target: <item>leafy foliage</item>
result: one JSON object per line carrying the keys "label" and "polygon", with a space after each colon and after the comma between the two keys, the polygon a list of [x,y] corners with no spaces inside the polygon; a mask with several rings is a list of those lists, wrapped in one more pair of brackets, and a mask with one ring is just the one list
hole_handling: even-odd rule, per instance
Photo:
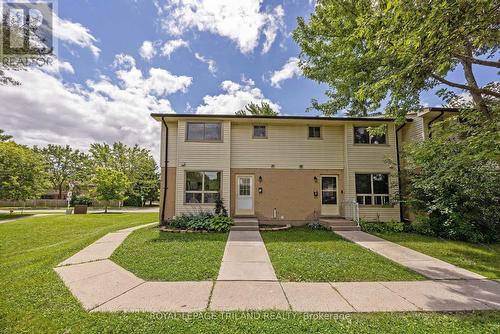
{"label": "leafy foliage", "polygon": [[228,216],[228,214],[227,210],[224,205],[223,199],[222,198],[218,198],[216,202],[215,210],[214,211],[215,215]]}
{"label": "leafy foliage", "polygon": [[0,198],[8,200],[26,200],[40,195],[47,186],[47,175],[45,171],[45,167],[43,157],[26,146],[20,145],[13,142],[0,142]]}
{"label": "leafy foliage", "polygon": [[[448,87],[463,90],[471,94],[476,108],[486,114],[490,112],[484,97],[500,98],[500,91],[497,83],[479,87],[475,79],[472,65],[489,66],[493,70],[500,67],[500,61],[490,59],[496,56],[498,49],[498,2],[489,0],[439,0],[425,1],[403,0],[326,0],[319,2],[309,20],[298,18],[298,26],[292,35],[301,48],[301,67],[306,77],[330,85],[326,94],[330,99],[323,103],[313,100],[312,106],[328,115],[347,109],[349,115],[365,115],[378,110],[386,102],[385,113],[402,118],[408,111],[419,107],[419,93],[441,84]],[[444,78],[450,71],[462,69],[467,83],[453,82]]]}
{"label": "leafy foliage", "polygon": [[[126,175],[123,173],[110,168],[104,168],[100,167],[96,169],[95,176],[93,181],[96,186],[95,192],[99,199],[103,200],[108,202],[112,200],[116,200],[120,201],[126,198],[125,194],[130,185],[130,183]],[[107,205],[105,208],[105,212],[107,212]]]}
{"label": "leafy foliage", "polygon": [[277,116],[278,114],[268,103],[264,102],[263,101],[260,105],[252,102],[248,104],[247,104],[244,109],[241,110],[236,112],[236,115],[245,116],[245,115],[262,116]]}
{"label": "leafy foliage", "polygon": [[204,211],[202,210],[197,212],[181,214],[172,218],[167,221],[167,225],[174,228],[192,230],[202,230],[209,231],[224,232],[228,231],[233,224],[233,220],[229,217],[220,215],[215,215],[210,211]]}
{"label": "leafy foliage", "polygon": [[405,176],[409,184],[408,202],[420,216],[413,225],[414,229],[422,233],[460,240],[466,240],[474,242],[489,242],[500,240],[500,167],[499,163],[500,149],[500,115],[497,107],[493,115],[493,121],[488,121],[484,115],[476,111],[463,111],[458,115],[435,124],[431,130],[432,137],[423,142],[406,147],[406,163]]}
{"label": "leafy foliage", "polygon": [[366,232],[384,233],[391,232],[401,232],[409,230],[409,227],[406,227],[407,224],[400,222],[395,221],[383,222],[373,222],[361,221],[360,224],[362,230]]}
{"label": "leafy foliage", "polygon": [[62,146],[49,144],[48,146],[40,149],[36,147],[33,149],[44,157],[46,164],[50,181],[54,188],[58,190],[58,198],[63,199],[62,194],[64,190],[68,189],[69,183],[76,184],[74,183],[82,184],[88,181],[88,176],[91,175],[91,170],[88,157],[85,153],[75,150],[68,145]]}
{"label": "leafy foliage", "polygon": [[11,135],[6,135],[4,130],[0,129],[0,142],[4,142],[8,141],[13,138],[12,137]]}

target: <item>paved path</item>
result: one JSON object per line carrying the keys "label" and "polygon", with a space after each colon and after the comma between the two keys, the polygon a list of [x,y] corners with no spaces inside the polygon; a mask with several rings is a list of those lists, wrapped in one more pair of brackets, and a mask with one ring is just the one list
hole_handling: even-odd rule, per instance
{"label": "paved path", "polygon": [[50,214],[33,214],[35,215],[30,215],[22,216],[15,218],[4,220],[0,220],[0,224],[8,223],[13,222],[15,222],[22,219],[29,218],[44,216],[52,215]]}
{"label": "paved path", "polygon": [[[140,311],[149,312],[194,312],[210,310],[228,311],[239,310],[287,310],[305,312],[369,312],[422,311],[460,311],[500,309],[500,282],[483,279],[446,279],[423,281],[395,282],[326,282],[314,283],[278,282],[259,232],[255,231],[231,231],[229,236],[217,281],[179,282],[147,282],[109,260],[112,253],[130,233],[139,228],[157,224],[151,223],[110,233],[63,262],[54,269],[86,310],[101,312],[121,311],[130,312]],[[361,242],[380,242],[358,234],[348,236]]]}
{"label": "paved path", "polygon": [[434,279],[485,279],[485,277],[475,273],[453,265],[446,262],[413,250],[367,233],[359,231],[334,231],[340,236],[389,259],[404,266],[429,278]]}

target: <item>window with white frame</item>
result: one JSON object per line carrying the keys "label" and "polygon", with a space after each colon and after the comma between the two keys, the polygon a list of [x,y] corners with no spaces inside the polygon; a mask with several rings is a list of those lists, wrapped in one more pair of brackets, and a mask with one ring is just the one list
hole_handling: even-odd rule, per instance
{"label": "window with white frame", "polygon": [[253,128],[253,138],[259,139],[266,138],[267,138],[267,127],[263,125],[254,125]]}
{"label": "window with white frame", "polygon": [[379,134],[370,134],[368,130],[368,127],[364,126],[355,126],[354,129],[354,143],[357,144],[386,144],[386,135],[385,133]]}
{"label": "window with white frame", "polygon": [[208,123],[188,122],[187,125],[186,136],[186,140],[191,141],[222,141],[222,123]]}
{"label": "window with white frame", "polygon": [[361,205],[390,205],[389,196],[389,174],[355,174],[356,196],[357,202]]}
{"label": "window with white frame", "polygon": [[220,198],[221,176],[221,172],[213,171],[188,171],[185,175],[186,179],[185,186],[185,202],[188,204],[198,204],[215,203]]}

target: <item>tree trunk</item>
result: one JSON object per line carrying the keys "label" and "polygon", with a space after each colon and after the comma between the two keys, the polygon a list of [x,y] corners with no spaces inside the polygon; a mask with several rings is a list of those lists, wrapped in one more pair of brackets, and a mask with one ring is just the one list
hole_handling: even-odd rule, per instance
{"label": "tree trunk", "polygon": [[107,215],[108,211],[108,201],[106,201],[105,208],[105,212]]}
{"label": "tree trunk", "polygon": [[[478,110],[484,114],[485,114],[489,119],[491,115],[482,95],[477,91],[479,88],[473,72],[472,64],[470,61],[463,59],[460,60],[464,70],[464,74],[468,84],[468,85],[473,88],[469,91],[471,95],[475,105]],[[468,43],[465,48],[466,54],[467,56],[472,57],[472,48]]]}
{"label": "tree trunk", "polygon": [[59,192],[58,199],[62,199],[62,184],[59,184],[58,187]]}

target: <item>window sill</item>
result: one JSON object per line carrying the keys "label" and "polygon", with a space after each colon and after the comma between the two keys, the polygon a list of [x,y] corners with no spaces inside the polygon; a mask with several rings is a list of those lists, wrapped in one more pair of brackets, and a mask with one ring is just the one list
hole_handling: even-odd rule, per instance
{"label": "window sill", "polygon": [[387,144],[368,144],[358,143],[354,143],[353,146],[360,146],[375,147],[379,146],[384,147],[388,147],[392,145]]}
{"label": "window sill", "polygon": [[186,138],[185,142],[189,142],[202,143],[223,143],[223,140],[187,140]]}
{"label": "window sill", "polygon": [[394,205],[384,205],[368,204],[359,204],[359,207],[362,208],[393,208],[396,206]]}
{"label": "window sill", "polygon": [[215,206],[215,203],[188,203],[184,202],[184,205],[193,206]]}

